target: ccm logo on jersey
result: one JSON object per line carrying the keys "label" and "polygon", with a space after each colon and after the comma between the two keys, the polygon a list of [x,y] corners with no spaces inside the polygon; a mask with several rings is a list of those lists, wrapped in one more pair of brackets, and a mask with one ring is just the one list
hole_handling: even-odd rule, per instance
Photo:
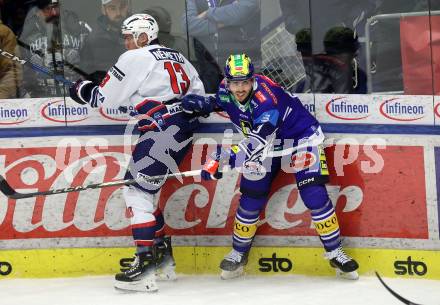
{"label": "ccm logo on jersey", "polygon": [[109,72],[114,76],[114,77],[120,81],[122,81],[125,76],[125,74],[119,69],[115,66],[114,66],[112,67],[111,68]]}

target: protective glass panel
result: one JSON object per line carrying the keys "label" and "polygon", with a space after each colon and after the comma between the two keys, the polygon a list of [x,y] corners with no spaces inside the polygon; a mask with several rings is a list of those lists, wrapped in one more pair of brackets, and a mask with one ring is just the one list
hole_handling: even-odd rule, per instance
{"label": "protective glass panel", "polygon": [[261,6],[262,4],[260,0],[252,0],[238,1],[228,0],[224,1],[212,0],[208,1],[190,0],[186,0],[186,12],[182,15],[183,23],[187,25],[189,39],[194,46],[194,54],[197,68],[205,86],[205,90],[210,93],[214,93],[223,78],[223,69],[229,54],[247,53],[251,58],[254,64],[256,71],[260,72],[262,67],[261,48]]}

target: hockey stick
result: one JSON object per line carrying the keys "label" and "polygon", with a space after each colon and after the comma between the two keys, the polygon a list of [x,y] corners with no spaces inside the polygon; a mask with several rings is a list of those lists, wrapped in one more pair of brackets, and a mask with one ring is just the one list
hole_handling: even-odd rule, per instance
{"label": "hockey stick", "polygon": [[18,192],[11,187],[4,177],[0,175],[0,191],[10,199],[18,199],[29,198],[39,196],[44,196],[65,193],[76,192],[83,191],[89,189],[96,189],[115,186],[132,185],[143,181],[148,182],[152,182],[157,180],[161,180],[167,178],[190,177],[200,175],[201,171],[199,170],[192,170],[194,171],[189,171],[157,176],[139,178],[137,179],[130,179],[99,183],[80,186],[70,187],[59,189],[54,189],[46,191],[42,191],[26,193],[22,193]]}
{"label": "hockey stick", "polygon": [[[90,75],[73,64],[66,60],[62,60],[63,64],[70,68],[73,71],[86,78],[89,78],[90,76]],[[41,56],[43,56],[42,52],[36,51],[32,51],[30,45],[29,45],[22,41],[18,39],[17,40],[18,45],[22,47],[31,52],[33,52],[38,55]]]}
{"label": "hockey stick", "polygon": [[[23,59],[18,57],[15,55],[3,50],[0,47],[0,55],[1,55],[9,59],[22,65],[28,66],[32,69],[37,72],[48,76],[55,79],[57,81],[64,84],[64,85],[69,87],[73,85],[74,83],[64,78],[63,76],[55,74],[45,67]],[[121,106],[117,109],[123,113],[126,113],[133,117],[137,116],[139,114],[134,111],[129,111],[127,107]],[[89,76],[85,72],[77,68],[76,67],[76,72],[83,76],[87,78]],[[213,112],[222,112],[223,110],[217,108]]]}
{"label": "hockey stick", "polygon": [[414,303],[406,299],[398,294],[394,291],[388,286],[385,283],[379,275],[378,272],[375,272],[376,275],[379,280],[386,289],[395,297],[403,303],[409,305],[422,305],[420,304]]}
{"label": "hockey stick", "polygon": [[[55,79],[57,81],[64,84],[64,85],[69,87],[73,85],[74,83],[64,78],[63,76],[55,74],[45,67],[23,59],[18,57],[15,55],[3,50],[0,47],[0,55],[1,55],[9,59],[22,65],[28,66],[32,69],[37,72],[48,76]],[[83,76],[87,78],[89,76],[85,72],[77,68],[76,72]],[[128,113],[128,108],[122,106],[117,109],[124,113]],[[130,113],[131,116],[135,116],[136,113]]]}
{"label": "hockey stick", "polygon": [[9,59],[22,65],[25,65],[29,67],[35,71],[46,75],[67,86],[69,86],[73,84],[72,82],[66,79],[60,75],[55,74],[52,72],[47,68],[43,66],[41,66],[30,61],[25,60],[16,56],[16,55],[10,53],[4,50],[0,49],[0,55],[1,55]]}

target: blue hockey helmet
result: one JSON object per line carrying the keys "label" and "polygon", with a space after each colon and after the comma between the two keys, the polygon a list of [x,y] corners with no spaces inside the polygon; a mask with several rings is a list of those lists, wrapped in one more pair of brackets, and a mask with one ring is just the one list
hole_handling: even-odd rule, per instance
{"label": "blue hockey helmet", "polygon": [[226,62],[225,71],[225,76],[227,80],[234,81],[240,81],[249,79],[254,77],[254,67],[249,56],[243,53],[244,54],[237,54],[229,56]]}

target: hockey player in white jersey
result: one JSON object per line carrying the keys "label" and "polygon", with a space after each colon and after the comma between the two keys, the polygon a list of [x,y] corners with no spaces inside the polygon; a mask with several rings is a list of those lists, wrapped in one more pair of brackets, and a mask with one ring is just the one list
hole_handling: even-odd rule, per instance
{"label": "hockey player in white jersey", "polygon": [[[71,98],[81,104],[88,104],[92,107],[102,107],[117,108],[123,105],[131,105],[141,117],[137,124],[140,131],[140,136],[133,153],[125,179],[130,179],[142,176],[152,176],[165,175],[170,171],[178,170],[177,166],[183,158],[190,146],[193,132],[199,123],[196,117],[190,118],[182,112],[179,99],[188,93],[201,95],[205,93],[203,85],[194,67],[182,54],[159,44],[158,35],[159,30],[156,20],[148,14],[136,14],[123,21],[122,32],[128,51],[121,55],[118,61],[109,71],[99,87],[90,81],[79,80],[69,89]],[[175,279],[174,262],[172,255],[170,238],[164,236],[164,219],[161,211],[154,203],[154,198],[164,181],[156,181],[152,183],[144,182],[123,188],[123,194],[131,220],[132,233],[136,247],[135,259],[131,267],[115,276],[115,287],[119,289],[141,291],[157,291],[156,278]]]}

